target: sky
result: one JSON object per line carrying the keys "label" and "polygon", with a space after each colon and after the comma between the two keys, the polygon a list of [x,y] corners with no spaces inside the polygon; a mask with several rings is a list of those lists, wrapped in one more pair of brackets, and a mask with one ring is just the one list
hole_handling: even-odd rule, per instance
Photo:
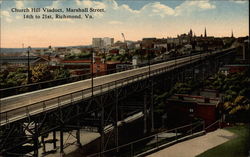
{"label": "sky", "polygon": [[[112,37],[116,41],[123,40],[121,33],[124,33],[126,40],[136,41],[148,37],[155,37],[160,38],[175,37],[179,34],[187,33],[191,28],[197,36],[204,34],[205,26],[207,31],[207,35],[219,37],[231,36],[232,30],[235,37],[245,36],[249,35],[249,0],[242,1],[238,0],[160,0],[71,0],[0,0],[1,10],[1,48],[18,48],[31,46],[32,47],[65,46],[90,45],[93,37]],[[29,8],[50,8],[63,9],[65,15],[75,15],[82,14],[83,19],[23,19],[24,14],[40,15],[45,14],[55,16],[55,13],[46,13],[42,12],[38,13],[30,13],[11,12],[12,8],[22,9]],[[86,13],[93,16],[93,19],[86,19],[83,13],[71,13],[65,12],[66,8],[87,8],[104,9],[106,12],[98,13]]]}

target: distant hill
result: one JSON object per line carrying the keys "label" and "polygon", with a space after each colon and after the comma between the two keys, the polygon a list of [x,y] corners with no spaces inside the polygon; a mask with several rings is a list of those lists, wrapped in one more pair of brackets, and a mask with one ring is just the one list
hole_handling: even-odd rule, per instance
{"label": "distant hill", "polygon": [[[27,48],[1,48],[1,53],[16,53],[27,52]],[[88,48],[92,46],[90,45],[81,45],[77,46],[65,46],[68,48]],[[31,48],[34,49],[45,49],[48,47],[44,48]],[[63,47],[61,46],[59,47],[55,47],[58,48]]]}
{"label": "distant hill", "polygon": [[1,53],[18,53],[22,52],[27,51],[27,49],[19,48],[1,48]]}

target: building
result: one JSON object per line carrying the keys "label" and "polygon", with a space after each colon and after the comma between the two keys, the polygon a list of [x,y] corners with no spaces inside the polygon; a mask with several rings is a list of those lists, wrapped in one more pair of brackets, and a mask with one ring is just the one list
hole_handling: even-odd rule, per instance
{"label": "building", "polygon": [[176,94],[171,97],[167,100],[167,114],[169,119],[173,121],[178,121],[178,120],[182,121],[179,123],[189,123],[195,120],[195,119],[199,119],[204,120],[205,124],[205,126],[207,126],[213,123],[218,120],[220,111],[221,99],[221,95],[217,92],[219,91],[205,89],[204,90],[192,93],[191,95],[187,94]]}
{"label": "building", "polygon": [[92,47],[100,48],[103,47],[103,42],[102,38],[93,38],[92,41]]}
{"label": "building", "polygon": [[242,72],[248,69],[250,66],[249,64],[234,64],[230,65],[225,65],[224,67],[228,69],[228,74],[237,73]]}
{"label": "building", "polygon": [[244,40],[243,47],[243,58],[241,58],[247,62],[245,63],[249,63],[250,65],[250,59],[249,44],[249,38],[248,40]]}
{"label": "building", "polygon": [[155,43],[157,39],[155,38],[143,38],[141,43],[141,47],[145,49],[152,48],[154,48],[154,43]]}
{"label": "building", "polygon": [[0,61],[1,69],[4,69],[10,67],[8,66],[15,67],[27,67],[28,65],[28,60],[30,64],[30,66],[34,66],[40,64],[49,64],[49,60],[45,58],[38,56],[28,56],[30,57],[26,56],[2,56],[0,57]]}
{"label": "building", "polygon": [[98,48],[109,47],[113,45],[114,43],[114,38],[105,37],[103,38],[93,38],[92,41],[92,47]]}
{"label": "building", "polygon": [[122,48],[123,49],[127,49],[127,43],[121,42],[122,41],[117,41],[117,43],[116,41],[112,47],[114,48],[121,49]]}
{"label": "building", "polygon": [[113,45],[114,43],[114,38],[105,37],[101,40],[103,40],[103,46],[105,47],[109,47]]}
{"label": "building", "polygon": [[[118,70],[116,68],[119,63],[120,65],[120,62],[118,61],[110,61],[104,62],[96,61],[93,65],[93,74],[94,72],[95,76],[99,76],[109,74],[114,73]],[[92,72],[92,66],[90,66],[90,72]]]}
{"label": "building", "polygon": [[91,60],[63,60],[60,65],[61,66],[65,69],[68,69],[73,76],[76,75],[81,75],[85,74],[90,73],[90,72],[89,68],[91,64]]}

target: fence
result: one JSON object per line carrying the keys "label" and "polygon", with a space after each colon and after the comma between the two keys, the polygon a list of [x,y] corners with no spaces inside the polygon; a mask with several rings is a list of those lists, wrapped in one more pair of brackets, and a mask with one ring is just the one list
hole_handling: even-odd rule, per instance
{"label": "fence", "polygon": [[149,136],[129,143],[113,148],[97,153],[86,156],[89,157],[114,157],[112,156],[123,157],[144,156],[148,154],[173,144],[184,140],[190,138],[201,135],[205,133],[205,125],[204,121],[198,121],[198,122],[191,124],[164,131]]}

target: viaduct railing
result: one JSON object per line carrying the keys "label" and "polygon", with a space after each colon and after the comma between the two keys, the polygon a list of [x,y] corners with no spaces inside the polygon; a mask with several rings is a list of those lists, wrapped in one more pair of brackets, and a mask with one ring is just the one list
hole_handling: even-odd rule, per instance
{"label": "viaduct railing", "polygon": [[205,130],[205,125],[204,121],[199,121],[194,123],[186,125],[172,129],[160,132],[157,133],[141,139],[113,148],[97,153],[86,156],[89,157],[94,157],[109,156],[130,157],[134,157],[134,156],[138,157],[147,155],[171,145],[197,136],[203,135],[206,133]]}

